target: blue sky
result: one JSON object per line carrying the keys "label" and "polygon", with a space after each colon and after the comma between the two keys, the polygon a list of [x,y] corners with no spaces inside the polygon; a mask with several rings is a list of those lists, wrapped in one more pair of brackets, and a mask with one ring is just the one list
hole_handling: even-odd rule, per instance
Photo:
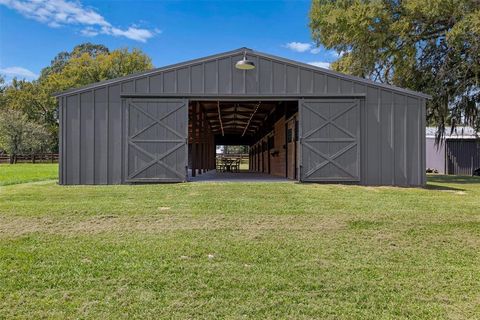
{"label": "blue sky", "polygon": [[152,58],[153,64],[157,67],[234,49],[245,46],[260,51],[320,66],[326,66],[336,58],[335,53],[321,48],[316,48],[312,42],[308,25],[308,13],[311,1],[108,1],[33,0],[0,0],[0,73],[10,79],[14,76],[21,78],[34,79],[43,67],[48,65],[55,55],[61,51],[70,51],[75,45],[85,42],[101,43],[112,49],[121,47],[140,48]]}

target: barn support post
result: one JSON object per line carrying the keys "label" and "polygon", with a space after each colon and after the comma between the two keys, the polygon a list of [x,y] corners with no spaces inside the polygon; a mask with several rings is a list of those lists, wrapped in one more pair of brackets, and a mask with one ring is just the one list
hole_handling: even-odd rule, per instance
{"label": "barn support post", "polygon": [[211,152],[212,148],[211,141],[211,135],[212,135],[210,126],[207,119],[207,158],[207,168],[209,172],[212,168],[211,166],[212,160],[212,156]]}
{"label": "barn support post", "polygon": [[251,147],[252,151],[252,166],[249,168],[253,171],[255,171],[256,167],[255,169],[255,147],[254,145]]}
{"label": "barn support post", "polygon": [[265,148],[263,140],[259,143],[261,143],[261,148],[262,154],[261,152],[262,158],[261,156],[262,167],[261,172],[264,173],[265,173],[266,166],[265,165]]}
{"label": "barn support post", "polygon": [[203,143],[202,139],[203,133],[202,112],[202,109],[200,104],[199,104],[197,117],[198,125],[198,173],[199,175],[203,173],[203,158],[202,160],[203,154]]}
{"label": "barn support post", "polygon": [[196,104],[195,111],[194,115],[196,124],[196,129],[195,138],[196,136],[195,142],[196,146],[195,161],[196,164],[195,167],[199,176],[202,172],[201,171],[201,155],[200,134],[201,130],[200,125],[200,102],[197,101]]}
{"label": "barn support post", "polygon": [[213,148],[212,141],[212,132],[210,128],[209,127],[208,144],[209,148],[208,149],[208,166],[209,170],[211,170],[213,169],[212,162],[213,156],[212,152]]}
{"label": "barn support post", "polygon": [[206,133],[206,163],[207,171],[210,171],[211,169],[211,138],[210,140],[211,134],[211,132],[208,121],[206,118],[207,135]]}
{"label": "barn support post", "polygon": [[251,171],[255,171],[255,145],[253,145],[251,146],[252,154],[252,166],[250,168]]}
{"label": "barn support post", "polygon": [[208,132],[208,126],[207,115],[204,111],[203,116],[203,122],[205,130],[203,131],[205,132],[204,137],[203,143],[204,147],[204,151],[203,160],[205,161],[203,166],[206,173],[209,169],[208,166],[209,154],[208,149],[209,145],[208,140],[209,133]]}
{"label": "barn support post", "polygon": [[191,118],[192,122],[191,141],[191,176],[194,177],[196,176],[196,154],[197,150],[196,141],[196,126],[197,128],[196,119],[196,105],[192,105],[191,111],[192,110]]}
{"label": "barn support post", "polygon": [[216,147],[213,132],[211,137],[212,149],[212,169],[216,169]]}
{"label": "barn support post", "polygon": [[255,144],[253,147],[253,164],[252,168],[255,173],[257,170],[257,149]]}
{"label": "barn support post", "polygon": [[204,110],[205,109],[201,108],[200,117],[200,139],[201,143],[200,148],[201,152],[200,161],[200,169],[201,173],[205,173],[206,172],[205,167],[205,129],[205,117]]}
{"label": "barn support post", "polygon": [[208,144],[207,155],[208,163],[207,161],[208,170],[210,170],[212,169],[211,165],[212,161],[212,156],[211,152],[212,148],[211,143],[211,132],[209,129],[208,134],[208,140],[207,138]]}
{"label": "barn support post", "polygon": [[212,163],[212,167],[215,171],[216,169],[216,151],[215,136],[212,131],[212,138],[211,136],[212,146],[212,158],[213,156]]}
{"label": "barn support post", "polygon": [[260,172],[261,168],[261,153],[260,155],[261,150],[260,146],[257,142],[257,164],[256,169],[257,167],[256,171],[259,172]]}

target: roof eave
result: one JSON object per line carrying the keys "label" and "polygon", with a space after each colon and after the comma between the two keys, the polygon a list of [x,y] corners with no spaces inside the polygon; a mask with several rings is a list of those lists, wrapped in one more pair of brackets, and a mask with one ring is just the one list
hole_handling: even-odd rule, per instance
{"label": "roof eave", "polygon": [[186,66],[199,63],[213,59],[219,58],[245,52],[246,51],[252,54],[269,59],[275,60],[313,70],[320,71],[327,74],[344,79],[379,87],[426,99],[432,99],[432,96],[423,93],[386,84],[379,83],[374,81],[333,71],[332,70],[315,66],[309,64],[280,57],[257,51],[244,47],[237,49],[200,58],[190,60],[166,66],[132,74],[126,76],[94,83],[82,87],[69,89],[64,91],[52,94],[55,97],[59,97],[84,91],[90,89],[92,89],[136,78],[150,75],[158,72],[162,72],[182,66]]}
{"label": "roof eave", "polygon": [[121,77],[116,78],[102,81],[76,88],[73,88],[59,92],[54,93],[52,97],[58,97],[83,91],[89,89],[100,87],[111,84],[139,77],[146,76],[159,72],[167,71],[167,70],[198,63],[209,60],[244,52],[253,52],[253,49],[242,47],[237,49],[203,57],[190,60],[152,69],[145,71],[139,72]]}
{"label": "roof eave", "polygon": [[367,84],[377,86],[411,95],[418,96],[427,99],[431,100],[432,96],[424,93],[391,85],[381,83],[370,80],[363,78],[350,75],[338,72],[328,69],[293,60],[264,53],[253,50],[252,49],[252,53],[266,58],[278,60],[286,63],[298,65],[307,68],[314,70],[318,70],[330,75],[342,78]]}

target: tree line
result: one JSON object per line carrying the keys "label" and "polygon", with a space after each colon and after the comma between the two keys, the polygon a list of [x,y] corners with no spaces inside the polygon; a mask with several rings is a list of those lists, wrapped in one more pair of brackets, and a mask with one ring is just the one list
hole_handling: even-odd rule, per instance
{"label": "tree line", "polygon": [[105,46],[100,44],[84,43],[74,47],[70,52],[61,52],[55,56],[49,65],[42,69],[38,79],[31,81],[13,78],[8,84],[0,74],[0,152],[4,152],[10,155],[10,161],[15,162],[16,155],[58,151],[58,101],[53,97],[54,93],[100,81],[111,79],[146,70],[153,68],[151,59],[139,49],[122,49],[110,50]]}

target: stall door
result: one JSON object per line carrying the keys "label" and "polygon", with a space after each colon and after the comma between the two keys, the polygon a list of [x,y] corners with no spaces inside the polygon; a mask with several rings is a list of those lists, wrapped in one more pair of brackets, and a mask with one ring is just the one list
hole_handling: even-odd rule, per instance
{"label": "stall door", "polygon": [[355,182],[360,180],[360,104],[358,100],[333,99],[329,100],[320,99],[316,100],[299,100],[300,126],[300,146],[301,158],[300,177],[302,181],[317,182],[351,181]]}
{"label": "stall door", "polygon": [[133,98],[125,100],[127,113],[126,124],[127,139],[125,169],[126,182],[177,182],[186,181],[187,171],[188,104],[186,100],[158,99]]}

